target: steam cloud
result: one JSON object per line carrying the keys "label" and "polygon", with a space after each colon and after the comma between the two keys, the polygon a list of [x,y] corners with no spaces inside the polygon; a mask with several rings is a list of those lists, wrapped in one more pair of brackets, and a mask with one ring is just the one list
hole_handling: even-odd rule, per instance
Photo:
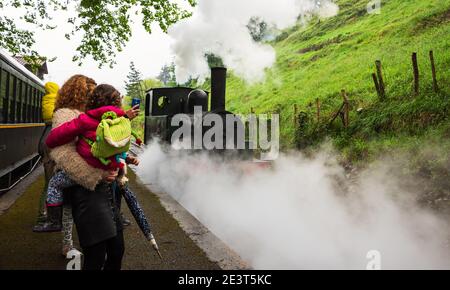
{"label": "steam cloud", "polygon": [[[161,190],[170,194],[214,233],[238,253],[256,269],[365,269],[368,262],[367,253],[373,249],[381,253],[381,268],[386,269],[423,269],[450,268],[450,262],[447,242],[448,234],[448,225],[433,214],[417,206],[414,201],[413,194],[401,188],[398,181],[382,167],[362,173],[356,182],[347,181],[343,168],[339,166],[332,154],[325,150],[312,159],[304,157],[300,153],[284,154],[268,169],[247,171],[235,163],[217,162],[205,156],[195,157],[166,152],[157,143],[149,145],[142,155],[137,173],[144,182],[151,183],[151,190]],[[348,187],[353,190],[341,190]]]}
{"label": "steam cloud", "polygon": [[220,56],[227,67],[233,70],[235,74],[251,82],[263,80],[264,76],[264,69],[271,67],[276,59],[275,51],[270,45],[254,42],[246,26],[252,17],[259,17],[271,25],[275,25],[279,29],[283,29],[293,25],[297,22],[299,17],[316,14],[320,17],[328,17],[336,15],[338,11],[338,6],[329,0],[318,1],[314,0],[200,0],[193,12],[193,16],[178,23],[169,29],[169,35],[175,40],[172,49],[175,54],[176,76],[178,83],[184,83],[191,77],[198,77],[202,80],[209,75],[209,69],[204,54],[211,53]]}

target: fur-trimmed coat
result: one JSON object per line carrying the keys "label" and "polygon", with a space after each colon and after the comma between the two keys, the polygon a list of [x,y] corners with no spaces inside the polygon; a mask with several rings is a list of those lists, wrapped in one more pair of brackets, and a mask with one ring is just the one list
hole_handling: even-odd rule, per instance
{"label": "fur-trimmed coat", "polygon": [[[76,149],[76,141],[71,142],[55,148],[51,150],[50,157],[56,162],[56,169],[60,169],[65,171],[70,176],[73,181],[89,190],[94,191],[97,185],[103,178],[107,172],[103,170],[92,167],[79,155]],[[66,122],[70,121],[78,117],[81,113],[80,111],[66,108],[63,108],[56,111],[53,116],[53,128],[55,128]]]}
{"label": "fur-trimmed coat", "polygon": [[118,118],[125,115],[125,112],[120,108],[113,106],[103,106],[98,108],[90,110],[69,122],[65,122],[58,127],[53,129],[48,136],[46,140],[46,145],[51,149],[68,143],[74,140],[78,137],[76,144],[77,151],[89,165],[96,168],[106,170],[114,170],[123,168],[123,163],[117,161],[115,156],[108,158],[110,162],[106,165],[102,163],[99,159],[94,156],[91,150],[92,145],[85,140],[90,140],[92,143],[96,141],[96,132],[104,114],[108,112],[114,112]]}

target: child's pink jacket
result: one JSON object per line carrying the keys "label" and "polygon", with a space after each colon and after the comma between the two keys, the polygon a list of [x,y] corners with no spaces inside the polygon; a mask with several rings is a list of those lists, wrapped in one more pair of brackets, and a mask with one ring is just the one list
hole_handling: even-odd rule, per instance
{"label": "child's pink jacket", "polygon": [[[50,148],[52,148],[66,144],[78,137],[83,137],[95,142],[96,140],[96,131],[99,124],[104,113],[111,111],[115,112],[119,118],[120,117],[124,116],[125,112],[121,109],[114,106],[106,106],[91,110],[90,110],[69,122],[64,123],[51,131],[46,140],[46,145]],[[114,170],[123,166],[122,164],[115,161],[115,157],[110,159],[112,162],[106,166],[100,162],[100,160],[93,156],[91,152],[91,146],[82,138],[78,138],[76,145],[77,151],[86,161],[91,166],[105,170]]]}

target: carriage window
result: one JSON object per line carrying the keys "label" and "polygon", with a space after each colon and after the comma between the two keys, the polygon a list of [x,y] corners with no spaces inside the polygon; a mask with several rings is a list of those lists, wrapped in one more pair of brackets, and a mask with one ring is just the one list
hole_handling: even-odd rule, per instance
{"label": "carriage window", "polygon": [[19,79],[17,79],[16,106],[16,122],[18,123],[22,123],[22,94],[24,82]]}
{"label": "carriage window", "polygon": [[41,92],[40,95],[38,103],[39,121],[38,119],[39,122],[43,122],[42,115],[42,101],[44,94],[45,93]]}
{"label": "carriage window", "polygon": [[10,73],[5,70],[2,70],[2,88],[1,93],[0,95],[3,100],[3,117],[2,121],[3,123],[7,123],[8,122],[9,102],[9,91],[11,90],[9,85],[10,81],[9,82],[10,77]]}
{"label": "carriage window", "polygon": [[23,109],[25,117],[24,122],[29,122],[29,113],[28,109],[29,97],[30,85],[28,84],[26,84],[25,89],[24,98]]}
{"label": "carriage window", "polygon": [[30,85],[28,88],[27,101],[27,110],[28,122],[32,122],[32,102],[33,86]]}
{"label": "carriage window", "polygon": [[8,117],[9,123],[15,123],[16,113],[16,105],[15,101],[16,91],[16,77],[11,74],[10,73],[9,84],[9,90],[8,94],[9,100],[9,115]]}
{"label": "carriage window", "polygon": [[39,96],[39,91],[38,89],[34,89],[33,107],[33,111],[34,117],[33,121],[36,123],[38,122],[38,109],[37,104]]}
{"label": "carriage window", "polygon": [[28,96],[29,88],[29,84],[25,83],[23,95],[23,108],[22,110],[24,117],[23,121],[25,122],[29,122],[29,118],[27,106],[28,102]]}
{"label": "carriage window", "polygon": [[4,115],[4,109],[6,109],[6,106],[4,106],[4,101],[6,97],[6,88],[7,84],[6,82],[7,78],[6,71],[2,70],[0,70],[0,123],[4,123],[5,122]]}
{"label": "carriage window", "polygon": [[34,122],[33,106],[33,102],[34,96],[35,88],[33,88],[31,89],[30,98],[29,106],[30,108],[30,122]]}
{"label": "carriage window", "polygon": [[27,86],[26,82],[22,82],[21,95],[21,122],[25,123],[26,121],[26,96]]}
{"label": "carriage window", "polygon": [[23,84],[22,101],[22,114],[23,118],[22,119],[24,123],[28,122],[27,107],[27,99],[28,85],[25,81]]}
{"label": "carriage window", "polygon": [[41,119],[42,111],[40,108],[40,107],[42,100],[42,96],[43,96],[42,92],[39,92],[39,96],[37,105],[38,113],[38,122],[41,122],[42,118]]}
{"label": "carriage window", "polygon": [[30,86],[27,98],[27,106],[28,122],[32,123],[33,122],[32,115],[32,104],[33,88],[34,87]]}
{"label": "carriage window", "polygon": [[36,103],[37,93],[37,89],[35,88],[33,88],[33,98],[31,100],[31,110],[33,118],[33,123],[36,123]]}

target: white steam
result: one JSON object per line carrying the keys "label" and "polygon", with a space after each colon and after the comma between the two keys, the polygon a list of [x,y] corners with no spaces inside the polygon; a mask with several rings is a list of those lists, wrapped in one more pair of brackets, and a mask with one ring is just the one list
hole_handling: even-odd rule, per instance
{"label": "white steam", "polygon": [[[271,169],[249,169],[239,163],[229,163],[217,162],[205,156],[195,157],[164,152],[158,144],[152,144],[143,152],[137,174],[154,190],[161,190],[170,194],[215,234],[231,247],[256,269],[365,269],[369,261],[366,256],[369,251],[374,250],[381,252],[381,268],[386,269],[419,269],[450,268],[450,262],[447,242],[448,228],[445,222],[415,205],[412,193],[401,188],[395,178],[382,168],[371,170],[361,175],[355,183],[346,180],[344,170],[337,163],[332,154],[322,153],[310,160],[298,153],[283,155],[274,162]],[[349,191],[341,189],[347,187],[354,188]]]}
{"label": "white steam", "polygon": [[210,74],[204,54],[211,53],[220,56],[227,67],[233,70],[235,74],[249,81],[261,81],[264,77],[264,69],[271,67],[274,63],[276,58],[274,49],[270,45],[254,42],[246,26],[252,17],[258,17],[270,25],[282,29],[286,28],[295,24],[300,16],[316,14],[320,17],[329,17],[337,14],[338,6],[329,0],[318,1],[314,0],[199,0],[193,12],[193,16],[178,23],[169,29],[169,35],[175,40],[172,49],[175,54],[176,78],[179,83],[186,82],[190,76],[203,79]]}

